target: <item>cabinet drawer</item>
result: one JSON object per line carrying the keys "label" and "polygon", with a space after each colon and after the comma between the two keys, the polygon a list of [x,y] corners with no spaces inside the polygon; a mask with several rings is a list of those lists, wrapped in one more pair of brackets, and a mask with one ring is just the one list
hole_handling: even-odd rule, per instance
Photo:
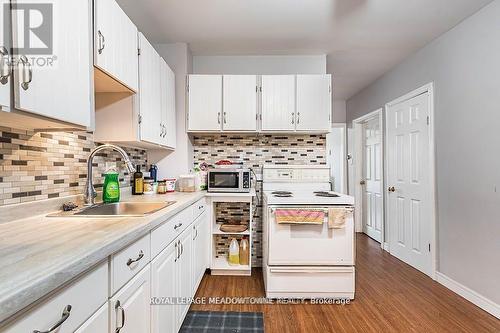
{"label": "cabinet drawer", "polygon": [[157,256],[170,243],[179,235],[190,225],[193,220],[193,214],[192,205],[179,213],[151,232],[151,257],[153,258]]}
{"label": "cabinet drawer", "polygon": [[206,209],[206,200],[207,199],[203,198],[201,199],[191,206],[192,207],[193,215],[193,219],[195,219],[201,215]]}
{"label": "cabinet drawer", "polygon": [[[64,333],[68,333],[73,332],[87,320],[101,306],[106,302],[108,291],[108,263],[106,261],[62,289],[27,311],[16,321],[9,326],[0,329],[2,333],[12,333],[42,331],[46,331],[54,327],[58,322],[62,322],[58,330],[54,329],[53,332]],[[69,315],[62,312],[70,305]]]}
{"label": "cabinet drawer", "polygon": [[112,276],[111,281],[111,296],[115,293],[143,268],[150,262],[150,235],[148,234],[119,252],[112,255],[111,262],[111,272]]}

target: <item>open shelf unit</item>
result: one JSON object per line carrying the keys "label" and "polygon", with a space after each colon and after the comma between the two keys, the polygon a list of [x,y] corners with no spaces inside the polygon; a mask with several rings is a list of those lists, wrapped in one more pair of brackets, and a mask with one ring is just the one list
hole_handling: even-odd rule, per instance
{"label": "open shelf unit", "polygon": [[[253,198],[256,192],[253,190],[249,193],[213,193],[208,193],[207,197],[209,201],[209,207],[211,215],[211,254],[211,275],[242,275],[249,276],[251,275],[252,241]],[[217,217],[217,204],[226,204],[230,206],[239,205],[243,208],[237,212],[243,212],[249,216],[238,216],[248,222],[248,229],[243,232],[224,232],[220,231],[220,223],[216,223],[222,219]],[[228,247],[230,239],[234,237],[239,241],[244,237],[248,238],[249,246],[249,265],[230,265],[225,255],[223,256],[217,251],[218,247],[224,246]],[[246,205],[249,209],[243,209]],[[226,243],[224,245],[219,244]]]}

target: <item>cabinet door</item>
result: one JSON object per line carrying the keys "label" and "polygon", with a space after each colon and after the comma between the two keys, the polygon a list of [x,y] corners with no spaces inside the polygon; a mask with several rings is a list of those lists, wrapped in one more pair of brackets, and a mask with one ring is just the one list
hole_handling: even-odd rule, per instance
{"label": "cabinet door", "polygon": [[[92,55],[91,48],[91,1],[73,0],[57,1],[53,0],[43,4],[52,4],[52,14],[53,32],[51,37],[45,36],[41,42],[32,42],[33,37],[29,40],[25,40],[25,32],[24,20],[25,10],[21,9],[12,11],[15,58],[19,59],[19,66],[14,72],[14,79],[15,107],[21,110],[34,113],[54,119],[83,126],[89,126],[94,108],[93,102],[91,59]],[[50,55],[33,54],[36,50],[29,48],[31,42],[38,47],[42,44],[49,45],[51,40],[53,48],[51,52],[48,48],[44,52]]]}
{"label": "cabinet door", "polygon": [[87,320],[80,328],[75,331],[75,333],[94,333],[107,332],[109,327],[109,323],[108,318],[109,320],[108,312],[109,306],[106,302],[102,307]]}
{"label": "cabinet door", "polygon": [[161,57],[160,61],[161,89],[161,124],[163,127],[162,140],[162,144],[171,148],[175,148],[176,138],[176,127],[175,104],[175,75],[166,62]]}
{"label": "cabinet door", "polygon": [[166,84],[167,82],[167,115],[165,124],[166,126],[166,146],[172,148],[176,148],[176,130],[177,126],[176,121],[176,94],[175,73],[167,66],[167,72],[166,70],[167,79]]}
{"label": "cabinet door", "polygon": [[[192,232],[190,227],[183,232],[179,238],[180,242],[180,253],[178,261],[179,268],[178,271],[178,289],[180,293],[180,297],[187,298],[192,297],[192,277],[193,273],[191,259],[192,261]],[[178,327],[180,327],[189,309],[189,304],[180,304],[179,308],[178,321]]]}
{"label": "cabinet door", "polygon": [[329,131],[331,127],[330,121],[331,117],[331,75],[297,75],[297,102],[296,129],[302,131]]}
{"label": "cabinet door", "polygon": [[[178,281],[176,280],[178,265],[177,266],[178,245],[177,239],[175,240],[154,259],[151,264],[151,297],[154,300],[151,307],[151,328],[153,333],[175,332],[177,327],[177,310],[178,306],[175,304],[163,303],[162,298],[165,297],[171,298],[172,301],[179,296],[177,286]],[[156,304],[156,300],[162,301],[162,304]]]}
{"label": "cabinet door", "polygon": [[140,129],[140,136],[142,141],[158,144],[162,144],[162,127],[160,126],[161,118],[161,95],[160,56],[153,47],[143,35],[139,33],[139,41],[141,52],[139,59],[140,87],[139,97],[140,101],[140,114],[141,118]]}
{"label": "cabinet door", "polygon": [[222,128],[222,75],[189,75],[188,94],[189,109],[188,118],[188,125],[189,131],[220,131]]}
{"label": "cabinet door", "polygon": [[94,62],[97,67],[126,86],[130,89],[136,92],[138,91],[138,45],[137,38],[138,30],[134,24],[120,7],[115,0],[95,0],[95,9]]}
{"label": "cabinet door", "polygon": [[295,75],[264,75],[262,78],[262,131],[295,131]]}
{"label": "cabinet door", "polygon": [[9,4],[9,0],[0,0],[0,18],[7,18],[8,22],[3,22],[0,26],[0,111],[4,109],[9,109],[11,105],[10,99],[11,91],[11,75],[12,73],[9,65],[10,45],[10,40],[3,37],[10,34],[9,28],[10,24],[10,15],[3,15],[9,13],[4,13],[5,6]]}
{"label": "cabinet door", "polygon": [[116,332],[118,328],[120,333],[150,332],[150,265],[148,265],[136,276],[111,298],[109,302],[109,306],[111,310],[110,324],[111,332]]}
{"label": "cabinet door", "polygon": [[223,75],[223,131],[256,131],[257,127],[257,77],[254,75]]}
{"label": "cabinet door", "polygon": [[193,274],[193,289],[192,294],[194,295],[196,293],[196,289],[203,276],[205,271],[208,266],[209,240],[210,232],[209,230],[208,215],[206,211],[195,221],[193,228],[193,254],[192,258]]}

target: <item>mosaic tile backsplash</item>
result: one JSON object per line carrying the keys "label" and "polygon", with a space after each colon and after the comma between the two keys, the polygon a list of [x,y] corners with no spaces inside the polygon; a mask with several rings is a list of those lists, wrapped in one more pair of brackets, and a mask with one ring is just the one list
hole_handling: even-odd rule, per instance
{"label": "mosaic tile backsplash", "polygon": [[[196,165],[204,162],[212,166],[219,160],[226,159],[235,162],[243,162],[244,167],[252,168],[261,180],[262,165],[266,164],[281,165],[326,165],[326,135],[290,135],[250,134],[241,135],[209,134],[203,135],[195,135],[192,139],[194,155],[193,161]],[[256,188],[258,202],[254,218],[252,222],[252,265],[256,267],[262,266],[262,197],[261,192],[262,184],[260,180],[251,184]],[[216,239],[216,253],[221,256],[226,252],[230,240],[229,236],[221,236]]]}
{"label": "mosaic tile backsplash", "polygon": [[[0,127],[0,205],[5,205],[66,196],[83,193],[87,174],[87,158],[92,149],[96,146],[91,133],[83,132],[37,132]],[[112,167],[116,167],[120,173],[120,182],[122,186],[130,186],[130,177],[118,153],[105,151],[96,155],[94,159],[94,185],[98,190],[103,184],[103,172]],[[137,149],[125,148],[135,166],[139,163],[144,171],[147,164],[147,156],[146,151]]]}

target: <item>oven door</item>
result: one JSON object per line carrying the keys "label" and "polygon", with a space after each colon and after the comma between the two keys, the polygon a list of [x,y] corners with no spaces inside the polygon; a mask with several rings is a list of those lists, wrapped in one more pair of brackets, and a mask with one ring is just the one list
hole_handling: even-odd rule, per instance
{"label": "oven door", "polygon": [[238,192],[241,188],[240,184],[241,182],[241,173],[233,171],[219,171],[215,172],[209,172],[208,187],[209,192]]}
{"label": "oven door", "polygon": [[[354,225],[353,214],[348,214],[344,228],[340,229],[329,229],[326,216],[324,223],[320,225],[284,224],[278,224],[275,220],[275,212],[277,207],[268,209],[267,229],[268,231],[268,265],[272,266],[283,265],[309,266],[324,265],[354,265]],[[279,209],[317,209],[317,207],[279,207]]]}

